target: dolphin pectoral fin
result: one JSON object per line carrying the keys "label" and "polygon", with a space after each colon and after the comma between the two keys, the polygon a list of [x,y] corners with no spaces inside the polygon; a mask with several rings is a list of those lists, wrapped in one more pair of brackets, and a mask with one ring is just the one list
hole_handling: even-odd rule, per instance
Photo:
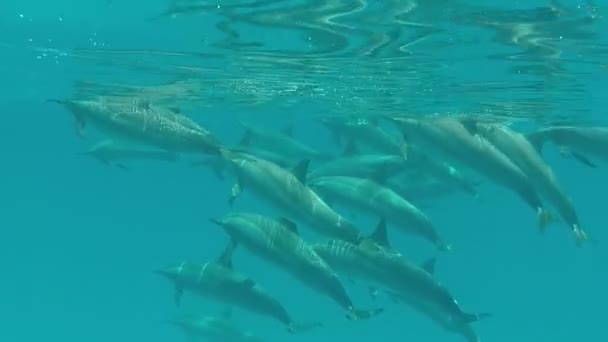
{"label": "dolphin pectoral fin", "polygon": [[181,299],[183,295],[184,291],[182,287],[180,286],[176,286],[174,294],[174,302],[178,308],[181,304]]}
{"label": "dolphin pectoral fin", "polygon": [[296,334],[306,332],[324,326],[324,324],[319,322],[305,323],[295,323],[293,322],[288,325],[287,329],[290,334]]}
{"label": "dolphin pectoral fin", "polygon": [[404,133],[404,140],[400,145],[400,152],[402,157],[407,161],[409,156],[408,153],[409,150],[408,145],[409,144],[407,140],[405,139],[407,138]]}
{"label": "dolphin pectoral fin", "polygon": [[240,182],[234,184],[231,190],[231,194],[228,201],[230,208],[232,208],[236,199],[242,192],[242,187]]}
{"label": "dolphin pectoral fin", "polygon": [[384,308],[378,308],[370,310],[365,310],[353,308],[349,309],[346,315],[346,318],[350,320],[365,320],[380,314],[384,312]]}
{"label": "dolphin pectoral fin", "polygon": [[130,170],[126,165],[121,163],[119,163],[115,164],[116,167],[124,171],[128,171]]}
{"label": "dolphin pectoral fin", "polygon": [[591,168],[597,168],[597,164],[596,164],[593,162],[587,157],[586,156],[575,151],[571,151],[570,153],[572,157],[573,157],[578,161],[584,165],[585,165]]}
{"label": "dolphin pectoral fin", "polygon": [[376,300],[378,298],[379,294],[379,293],[378,289],[373,286],[369,286],[368,289],[368,293],[370,297],[372,300]]}
{"label": "dolphin pectoral fin", "polygon": [[75,129],[75,130],[77,134],[80,139],[86,139],[85,131],[86,125],[86,121],[82,116],[75,114],[74,113],[75,123],[74,121]]}

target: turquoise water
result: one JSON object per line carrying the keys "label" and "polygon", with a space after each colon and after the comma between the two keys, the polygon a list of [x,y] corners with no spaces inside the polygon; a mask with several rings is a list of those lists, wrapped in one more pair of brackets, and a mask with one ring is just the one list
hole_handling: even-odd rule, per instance
{"label": "turquoise water", "polygon": [[[559,14],[547,10],[548,1],[518,2],[511,5],[480,2],[430,1],[409,10],[403,2],[343,1],[276,1],[253,8],[232,7],[237,1],[172,17],[162,15],[170,1],[55,1],[51,4],[32,0],[0,4],[3,95],[0,104],[5,121],[0,127],[3,154],[0,203],[0,260],[4,275],[0,290],[1,341],[187,340],[183,333],[165,321],[185,311],[219,315],[226,306],[187,295],[181,308],[174,306],[172,285],[152,271],[185,259],[203,262],[217,257],[229,241],[225,233],[207,221],[229,212],[228,199],[234,179],[219,180],[203,168],[191,168],[188,162],[132,162],[127,172],[79,154],[100,137],[93,131],[82,141],[75,132],[73,118],[63,107],[45,102],[52,98],[69,98],[80,92],[133,92],[132,86],[148,85],[154,99],[177,106],[227,144],[237,144],[243,133],[238,120],[254,121],[270,130],[294,126],[294,137],[322,151],[340,151],[327,130],[314,121],[320,117],[450,114],[465,112],[513,122],[518,130],[558,123],[605,125],[606,81],[608,77],[606,8],[599,1],[594,11],[583,1],[562,1]],[[533,213],[510,193],[484,180],[478,202],[460,193],[435,199],[422,208],[456,250],[441,255],[426,244],[391,231],[391,242],[416,263],[438,256],[436,276],[468,312],[491,312],[493,316],[474,324],[482,341],[540,341],[605,340],[606,272],[605,226],[606,162],[593,169],[561,156],[555,148],[548,148],[545,156],[575,204],[583,225],[596,241],[578,248],[566,226],[558,223],[541,236],[536,230]],[[369,299],[366,286],[343,282],[359,307],[384,307],[385,313],[366,321],[349,322],[335,304],[243,250],[236,251],[233,265],[273,292],[298,321],[322,320],[326,327],[300,335],[289,335],[279,323],[236,309],[233,319],[269,341],[350,340],[458,341],[461,337],[443,331],[422,315],[387,298]],[[246,190],[234,209],[279,214]],[[365,233],[371,232],[378,218],[345,211]]]}

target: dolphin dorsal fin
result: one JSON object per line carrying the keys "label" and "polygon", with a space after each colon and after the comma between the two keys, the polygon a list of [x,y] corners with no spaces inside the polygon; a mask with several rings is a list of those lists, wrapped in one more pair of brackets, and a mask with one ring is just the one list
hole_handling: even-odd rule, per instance
{"label": "dolphin dorsal fin", "polygon": [[389,178],[388,173],[388,164],[384,163],[376,169],[370,177],[370,179],[380,185],[386,185],[388,178]]}
{"label": "dolphin dorsal fin", "polygon": [[431,257],[419,266],[431,275],[434,275],[435,271],[436,259],[435,257]]}
{"label": "dolphin dorsal fin", "polygon": [[388,238],[387,227],[386,219],[382,218],[378,223],[374,231],[370,234],[369,238],[373,240],[375,242],[384,247],[392,248],[390,242]]}
{"label": "dolphin dorsal fin", "polygon": [[283,134],[284,134],[289,137],[293,137],[293,126],[290,124],[287,126],[282,130]]}
{"label": "dolphin dorsal fin", "polygon": [[292,168],[292,172],[298,180],[304,184],[306,184],[306,180],[308,171],[308,168],[310,163],[310,159],[304,159],[297,164]]}
{"label": "dolphin dorsal fin", "polygon": [[145,110],[150,110],[151,108],[151,103],[148,99],[144,99],[138,102],[138,108]]}
{"label": "dolphin dorsal fin", "polygon": [[222,314],[222,318],[227,319],[227,320],[232,318],[232,308],[229,306],[228,306],[223,310]]}
{"label": "dolphin dorsal fin", "polygon": [[350,139],[352,140],[348,140],[343,152],[343,156],[351,156],[356,155],[358,151],[357,146],[354,140]]}
{"label": "dolphin dorsal fin", "polygon": [[248,279],[243,280],[241,284],[245,287],[249,289],[254,288],[256,284],[254,280],[250,278],[246,278]]}
{"label": "dolphin dorsal fin", "polygon": [[236,247],[236,242],[235,242],[231,240],[225,248],[222,253],[217,260],[217,263],[227,268],[232,269],[233,269],[232,261],[232,257],[234,250]]}
{"label": "dolphin dorsal fin", "polygon": [[252,142],[253,138],[251,130],[248,128],[246,128],[241,139],[239,143],[239,145],[246,146],[250,146]]}
{"label": "dolphin dorsal fin", "polygon": [[460,118],[459,121],[471,135],[476,135],[478,132],[477,125],[479,121],[475,118],[471,117],[463,117],[465,118]]}
{"label": "dolphin dorsal fin", "polygon": [[297,235],[299,235],[298,229],[296,223],[284,217],[280,217],[279,220],[280,223],[292,232],[296,234]]}

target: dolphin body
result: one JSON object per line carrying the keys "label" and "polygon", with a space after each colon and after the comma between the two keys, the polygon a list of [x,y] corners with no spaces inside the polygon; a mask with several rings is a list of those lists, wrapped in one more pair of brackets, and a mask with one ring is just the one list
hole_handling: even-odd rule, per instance
{"label": "dolphin body", "polygon": [[170,110],[165,110],[146,101],[141,101],[135,98],[111,97],[101,96],[95,99],[48,100],[64,105],[75,116],[78,132],[83,137],[86,124],[91,124],[115,137],[119,137],[131,141],[136,141],[170,151],[212,154],[218,154],[221,146],[219,140],[208,131],[181,114]]}
{"label": "dolphin body", "polygon": [[293,138],[293,134],[291,126],[282,131],[271,131],[248,124],[241,123],[245,130],[245,132],[241,140],[240,145],[246,146],[250,146],[273,152],[279,155],[286,156],[297,156],[302,159],[319,160],[330,160],[331,156],[322,152],[312,148],[301,142]]}
{"label": "dolphin body", "polygon": [[428,217],[416,207],[391,189],[369,179],[344,176],[319,177],[309,180],[309,186],[317,193],[330,203],[339,202],[387,219],[406,233],[421,237],[436,246],[439,250],[446,251],[450,249],[449,245],[444,242]]}
{"label": "dolphin body", "polygon": [[190,337],[196,339],[202,339],[214,342],[263,342],[264,340],[248,331],[244,331],[237,323],[233,321],[231,310],[227,310],[220,316],[212,316],[190,315],[171,320],[172,324],[180,328]]}
{"label": "dolphin body", "polygon": [[[355,245],[346,241],[332,240],[326,242],[314,244],[313,247],[318,254],[326,260],[329,265],[337,271],[344,274],[373,284],[369,291],[375,292],[375,287],[381,288],[395,299],[403,302],[429,318],[444,329],[462,336],[469,342],[480,342],[480,338],[470,324],[491,315],[489,314],[473,314],[464,312],[448,290],[433,278],[435,260],[431,259],[420,266],[409,261],[399,253],[388,253],[381,249],[371,248],[365,244]],[[385,225],[380,224],[373,235],[380,238],[377,243],[384,241],[386,247],[390,248]]]}
{"label": "dolphin body", "polygon": [[241,192],[243,188],[249,188],[260,198],[265,200],[288,216],[297,218],[305,222],[319,234],[352,242],[358,242],[362,237],[360,231],[349,221],[333,209],[305,184],[309,160],[305,160],[299,163],[291,171],[283,168],[271,162],[248,154],[235,152],[222,149],[221,156],[232,165],[238,181],[233,188],[229,202],[231,205]]}
{"label": "dolphin body", "polygon": [[311,169],[308,175],[309,178],[315,178],[323,176],[341,176],[370,177],[375,177],[389,178],[402,172],[406,162],[401,156],[384,154],[360,154],[356,155],[347,155],[321,164]]}
{"label": "dolphin body", "polygon": [[82,155],[90,156],[106,165],[111,165],[113,164],[124,169],[128,168],[124,164],[120,163],[125,161],[142,160],[164,161],[173,162],[179,160],[179,154],[174,152],[144,147],[134,146],[130,144],[119,143],[111,139],[106,139],[93,146],[88,150],[82,153]]}
{"label": "dolphin body", "polygon": [[550,214],[546,211],[538,193],[529,178],[505,155],[485,139],[472,135],[462,122],[453,118],[447,117],[443,118],[424,119],[402,118],[393,118],[393,120],[402,130],[406,146],[410,143],[419,145],[430,151],[442,155],[456,164],[464,165],[484,176],[501,186],[514,192],[530,207],[537,213],[540,228],[546,226],[550,220]]}
{"label": "dolphin body", "polygon": [[[298,163],[301,159],[290,158],[262,148],[251,145],[236,145],[225,148],[233,152],[249,154],[261,159],[267,160],[283,168],[289,168]],[[211,170],[218,179],[223,180],[225,177],[226,170],[230,163],[218,156],[209,156],[204,159],[192,163],[191,166],[204,166]]]}
{"label": "dolphin body", "polygon": [[284,218],[276,220],[269,217],[252,213],[243,212],[239,213],[230,213],[219,219],[210,220],[222,227],[236,244],[242,245],[256,255],[287,272],[309,287],[330,298],[342,308],[347,311],[347,318],[352,319],[368,318],[383,311],[379,309],[370,311],[355,309],[351,300],[340,279],[325,261],[298,234],[296,224]]}
{"label": "dolphin body", "polygon": [[[343,140],[347,140],[347,150],[352,154],[356,146],[363,145],[374,151],[400,158],[401,164],[392,159],[390,164],[384,165],[394,167],[380,169],[381,171],[396,170],[395,165],[399,165],[402,171],[414,169],[431,175],[439,180],[452,184],[462,191],[477,198],[477,182],[470,179],[452,165],[438,160],[413,145],[405,149],[398,139],[381,128],[376,120],[360,119],[341,121],[334,119],[326,119],[322,121],[332,132],[335,141],[339,143]],[[351,173],[339,174],[324,173],[327,175],[347,175],[360,176]],[[393,176],[393,172],[386,175]]]}
{"label": "dolphin body", "polygon": [[216,261],[199,264],[185,261],[179,264],[167,267],[155,272],[173,282],[175,286],[175,301],[178,306],[185,290],[197,295],[216,300],[227,304],[236,306],[257,314],[273,318],[286,326],[289,332],[297,332],[313,328],[320,324],[313,324],[306,326],[295,323],[287,311],[278,300],[273,297],[263,288],[250,278],[234,270],[232,266],[232,255],[235,247],[231,242]]}
{"label": "dolphin body", "polygon": [[545,128],[527,135],[528,139],[541,154],[545,143],[549,141],[560,147],[561,151],[563,155],[575,157],[579,161],[587,166],[595,168],[596,164],[588,156],[594,156],[608,162],[608,127],[587,127],[565,126],[554,126]]}
{"label": "dolphin body", "polygon": [[587,239],[587,234],[581,229],[579,219],[573,203],[565,193],[558,181],[557,177],[550,165],[546,163],[542,157],[524,135],[513,130],[503,125],[486,123],[482,123],[472,119],[466,119],[466,125],[473,134],[478,134],[491,143],[514,162],[529,178],[541,194],[545,195],[546,199],[554,204],[561,216],[571,228],[579,245]]}

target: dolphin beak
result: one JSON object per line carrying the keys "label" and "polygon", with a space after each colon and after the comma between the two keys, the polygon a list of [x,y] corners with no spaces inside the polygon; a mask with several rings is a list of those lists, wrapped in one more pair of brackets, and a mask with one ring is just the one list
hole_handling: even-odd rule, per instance
{"label": "dolphin beak", "polygon": [[171,272],[165,269],[155,269],[157,270],[153,270],[153,273],[157,274],[164,277],[169,278],[171,277]]}
{"label": "dolphin beak", "polygon": [[210,218],[209,221],[210,222],[217,225],[221,226],[223,225],[220,219],[214,218]]}

